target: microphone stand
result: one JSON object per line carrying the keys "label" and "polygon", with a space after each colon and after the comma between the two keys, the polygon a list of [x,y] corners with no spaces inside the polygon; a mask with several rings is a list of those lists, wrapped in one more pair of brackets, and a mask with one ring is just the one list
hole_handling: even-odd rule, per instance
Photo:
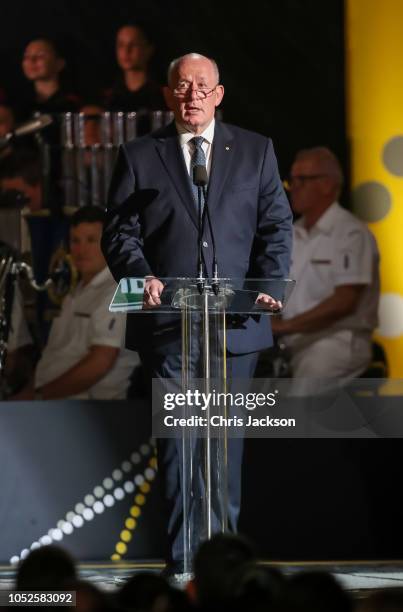
{"label": "microphone stand", "polygon": [[216,253],[216,245],[210,214],[207,199],[206,187],[204,186],[201,188],[203,189],[205,204],[204,203],[203,220],[202,228],[204,232],[205,219],[207,215],[208,223],[211,237],[213,250],[213,275],[211,283],[211,286],[215,295],[218,295],[219,291],[218,268]]}
{"label": "microphone stand", "polygon": [[196,284],[200,295],[202,295],[204,292],[206,280],[204,273],[204,269],[202,251],[202,245],[204,225],[204,212],[202,209],[202,202],[203,188],[201,185],[197,185],[198,191],[198,250],[197,273],[197,279]]}
{"label": "microphone stand", "polygon": [[[198,189],[198,211],[199,225],[198,246],[197,287],[201,296],[204,292],[206,280],[204,275],[202,251],[202,243],[206,219],[208,223],[211,236],[213,251],[213,275],[211,283],[211,287],[215,295],[218,295],[219,291],[218,268],[216,253],[216,246],[213,228],[208,205],[206,185],[208,181],[206,167],[202,165],[196,165],[193,170],[193,181]],[[202,211],[202,195],[204,199],[204,208]]]}

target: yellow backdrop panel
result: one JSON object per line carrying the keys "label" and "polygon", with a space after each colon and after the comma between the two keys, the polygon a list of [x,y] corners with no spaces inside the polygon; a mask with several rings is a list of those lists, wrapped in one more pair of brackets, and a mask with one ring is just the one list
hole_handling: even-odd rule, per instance
{"label": "yellow backdrop panel", "polygon": [[391,377],[403,377],[403,25],[403,0],[346,0],[346,51],[348,132],[350,143],[353,196],[353,207],[357,215],[369,225],[377,240],[381,256],[381,286],[380,323],[376,338],[385,348],[389,363]]}

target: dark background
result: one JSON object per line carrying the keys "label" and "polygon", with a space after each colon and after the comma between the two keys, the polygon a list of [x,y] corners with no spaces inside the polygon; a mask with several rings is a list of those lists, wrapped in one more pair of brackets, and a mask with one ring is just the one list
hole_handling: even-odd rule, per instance
{"label": "dark background", "polygon": [[123,0],[103,4],[94,1],[72,0],[37,0],[34,4],[23,0],[15,0],[2,8],[0,31],[0,83],[15,99],[24,94],[24,82],[20,66],[24,46],[37,36],[50,36],[58,42],[66,56],[68,64],[67,78],[74,90],[86,97],[113,81],[116,68],[114,58],[114,39],[117,28],[125,22],[140,20],[153,38],[156,49],[152,67],[155,76],[162,82],[171,59],[187,52],[194,51],[217,58],[226,92],[223,109],[226,120],[273,137],[283,176],[287,173],[295,152],[299,148],[321,144],[329,146],[346,162],[344,99],[344,73],[343,0],[337,0],[276,0],[237,2],[200,0],[167,2],[162,0]]}

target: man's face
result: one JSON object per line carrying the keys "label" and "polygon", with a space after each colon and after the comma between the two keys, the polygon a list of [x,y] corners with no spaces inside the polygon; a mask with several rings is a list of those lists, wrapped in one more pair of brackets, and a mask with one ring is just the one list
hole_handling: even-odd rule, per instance
{"label": "man's face", "polygon": [[290,175],[290,190],[292,206],[293,210],[299,215],[303,215],[310,211],[314,210],[317,206],[322,204],[322,199],[328,188],[328,178],[318,162],[315,158],[306,157],[293,163]]}
{"label": "man's face", "polygon": [[147,66],[152,53],[152,46],[146,40],[140,29],[133,26],[125,26],[118,31],[116,42],[116,55],[118,64],[123,71],[136,70],[145,70]]}
{"label": "man's face", "polygon": [[41,80],[45,80],[57,77],[58,73],[64,68],[64,60],[58,57],[50,44],[46,41],[40,40],[30,42],[25,50],[22,63],[23,71],[27,79],[32,81]]}
{"label": "man's face", "polygon": [[[207,58],[194,59],[188,58],[181,62],[173,76],[170,85],[164,89],[167,105],[174,112],[175,120],[190,131],[196,134],[202,133],[212,120],[214,116],[216,107],[221,103],[224,93],[223,85],[218,85],[216,73],[212,64]],[[207,97],[201,100],[196,91],[199,90],[207,92]]]}
{"label": "man's face", "polygon": [[72,259],[84,282],[89,282],[92,278],[106,267],[106,262],[103,256],[100,245],[103,227],[101,222],[83,222],[75,226],[71,227],[70,234],[70,248]]}
{"label": "man's face", "polygon": [[42,206],[42,188],[40,183],[32,185],[27,182],[20,176],[16,177],[4,178],[1,181],[1,187],[2,191],[14,190],[23,193],[29,201],[27,205],[31,212],[36,212],[40,210]]}

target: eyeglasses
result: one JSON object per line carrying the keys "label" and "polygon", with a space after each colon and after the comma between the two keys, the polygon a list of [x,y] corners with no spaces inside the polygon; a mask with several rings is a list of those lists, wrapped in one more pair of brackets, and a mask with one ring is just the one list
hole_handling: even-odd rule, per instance
{"label": "eyeglasses", "polygon": [[194,89],[190,86],[185,84],[177,87],[173,90],[173,95],[179,99],[183,99],[189,96],[194,93],[197,99],[202,100],[207,98],[211,96],[215,90],[218,85],[211,89],[207,88],[198,89]]}
{"label": "eyeglasses", "polygon": [[307,182],[327,177],[327,174],[314,174],[310,175],[295,175],[288,177],[288,179],[283,182],[283,184],[286,190],[290,190],[294,187],[299,187],[304,186]]}

